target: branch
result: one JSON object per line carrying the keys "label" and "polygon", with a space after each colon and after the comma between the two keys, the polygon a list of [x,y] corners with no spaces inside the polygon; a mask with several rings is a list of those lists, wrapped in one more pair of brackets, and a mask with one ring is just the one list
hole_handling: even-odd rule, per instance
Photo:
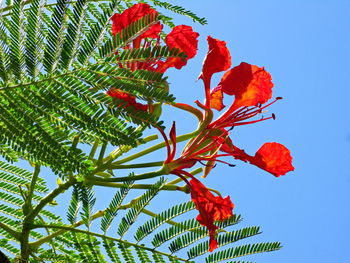
{"label": "branch", "polygon": [[[35,250],[36,249],[41,245],[51,240],[57,236],[63,234],[69,230],[66,229],[62,229],[62,230],[54,232],[52,234],[33,242],[29,243],[30,248]],[[102,210],[97,212],[91,216],[91,221],[103,216],[105,212],[105,210]],[[85,223],[81,220],[67,227],[70,230],[80,226],[84,224]],[[42,227],[48,227],[50,226],[38,225],[33,225],[33,228]]]}
{"label": "branch", "polygon": [[157,177],[165,174],[164,170],[162,169],[160,169],[160,170],[152,172],[142,174],[133,176],[128,176],[113,178],[102,178],[94,176],[87,178],[86,180],[94,184],[97,182],[123,182],[130,181],[147,179]]}
{"label": "branch", "polygon": [[[155,145],[151,147],[137,153],[129,156],[125,158],[120,160],[113,163],[113,165],[122,164],[138,158],[145,155],[155,151],[162,148],[166,146],[165,142],[161,142],[161,143]],[[181,142],[189,139],[194,137],[194,136],[198,135],[199,131],[200,130],[196,130],[196,131],[176,137],[176,141],[179,142]]]}
{"label": "branch", "polygon": [[120,239],[115,238],[101,234],[84,230],[72,228],[68,226],[60,226],[42,225],[35,225],[36,228],[55,228],[65,230],[67,230],[64,232],[71,231],[77,232],[102,238],[107,239],[121,243],[131,246],[143,249],[149,251],[157,253],[168,257],[172,257],[184,262],[194,262],[186,259],[179,258],[171,254],[168,254],[163,252],[157,251],[156,252],[154,248],[145,247],[144,245],[140,245]]}
{"label": "branch", "polygon": [[[181,191],[187,193],[188,193],[187,186],[182,186],[182,187],[175,185],[164,185],[164,186],[160,188],[160,190],[175,191]],[[111,187],[116,188],[120,188],[125,187],[125,184],[121,183],[103,182],[94,181],[93,184],[99,186]],[[153,185],[151,184],[135,184],[130,188],[135,189],[151,189]]]}
{"label": "branch", "polygon": [[10,227],[5,224],[0,222],[0,228],[1,228],[5,231],[12,235],[15,239],[19,240],[20,236],[20,232],[14,230]]}
{"label": "branch", "polygon": [[78,181],[74,178],[70,178],[68,181],[62,184],[58,187],[52,191],[38,203],[36,207],[29,213],[25,219],[26,222],[29,222],[34,219],[45,206],[46,205],[49,203],[57,196],[61,193],[68,189],[68,188],[73,185]]}

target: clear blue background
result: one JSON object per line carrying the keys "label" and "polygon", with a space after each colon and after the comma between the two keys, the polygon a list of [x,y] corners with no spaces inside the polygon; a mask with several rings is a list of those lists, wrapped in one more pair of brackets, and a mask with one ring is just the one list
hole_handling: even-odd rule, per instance
{"label": "clear blue background", "polygon": [[[263,263],[350,262],[350,215],[349,211],[350,191],[350,124],[349,105],[350,89],[349,85],[350,69],[350,1],[312,0],[264,0],[218,0],[184,1],[171,1],[169,2],[183,6],[208,19],[209,24],[205,26],[190,23],[188,19],[177,17],[177,24],[191,24],[200,34],[200,42],[197,56],[181,71],[174,70],[168,73],[172,91],[179,101],[190,103],[197,99],[203,100],[203,86],[201,81],[195,82],[200,72],[203,59],[207,50],[206,36],[210,35],[215,38],[226,41],[231,52],[233,65],[237,65],[242,61],[264,67],[272,74],[274,85],[274,96],[281,96],[285,98],[271,107],[269,112],[274,112],[278,118],[274,121],[267,121],[254,125],[238,127],[231,136],[236,144],[252,154],[265,142],[276,141],[285,144],[292,152],[295,171],[278,179],[255,167],[235,161],[238,166],[234,168],[220,165],[204,180],[205,184],[218,189],[225,195],[229,194],[235,205],[235,211],[244,217],[243,225],[260,225],[263,232],[259,238],[251,239],[246,241],[281,241],[284,246],[282,250],[271,253],[253,255],[243,259]],[[191,130],[195,122],[192,117],[187,119],[172,109],[164,114],[169,121],[169,115],[178,122],[178,130],[183,132]],[[212,82],[214,86],[222,75],[217,74]]]}

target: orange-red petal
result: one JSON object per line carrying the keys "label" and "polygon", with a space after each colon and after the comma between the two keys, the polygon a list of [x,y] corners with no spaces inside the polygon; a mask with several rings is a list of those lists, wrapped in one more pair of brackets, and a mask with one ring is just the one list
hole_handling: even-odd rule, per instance
{"label": "orange-red petal", "polygon": [[263,169],[277,177],[284,175],[288,172],[294,170],[292,163],[292,157],[289,150],[283,145],[275,142],[266,143],[256,152],[255,156],[249,159],[249,162]]}
{"label": "orange-red petal", "polygon": [[218,86],[212,90],[210,94],[211,98],[210,99],[210,107],[215,109],[219,111],[220,111],[226,106],[223,103],[223,93],[221,87],[222,86]]}
{"label": "orange-red petal", "polygon": [[219,72],[227,70],[231,65],[231,56],[229,51],[227,47],[226,48],[226,43],[225,41],[221,41],[210,36],[207,37],[207,38],[209,49],[204,60],[203,65],[202,72],[200,76],[204,81],[205,82],[210,80],[213,74]]}
{"label": "orange-red petal", "polygon": [[108,95],[117,100],[122,101],[119,106],[121,106],[125,108],[131,106],[139,110],[146,111],[148,110],[148,105],[146,105],[136,102],[136,98],[133,96],[127,93],[115,88],[112,88],[107,91],[107,95]]}
{"label": "orange-red petal", "polygon": [[269,100],[272,96],[272,91],[273,85],[272,81],[271,76],[262,66],[262,68],[243,62],[240,65],[233,68],[225,73],[220,82],[219,85],[221,85],[223,92],[229,95],[235,95],[234,108],[238,108],[242,106],[256,106],[260,104],[263,104]]}
{"label": "orange-red petal", "polygon": [[[157,15],[158,13],[156,10],[151,8],[148,4],[142,3],[138,3],[125,10],[122,14],[114,14],[111,19],[112,21],[112,31],[113,35],[115,35],[128,26],[132,23],[148,15]],[[160,22],[158,22],[150,27],[147,31],[142,34],[139,38],[143,38],[147,37],[152,38],[157,38],[159,35],[162,29]]]}
{"label": "orange-red petal", "polygon": [[169,58],[164,62],[160,62],[159,65],[158,71],[163,72],[170,67],[174,67],[180,69],[187,64],[187,60],[193,58],[197,52],[198,42],[197,38],[200,37],[198,33],[193,31],[192,27],[185,25],[179,25],[174,27],[170,33],[166,36],[165,41],[169,48],[176,48],[183,52],[187,55],[186,59],[184,60],[180,58]]}
{"label": "orange-red petal", "polygon": [[232,209],[234,208],[234,204],[231,201],[229,196],[223,198],[220,196],[214,196],[198,179],[194,178],[189,181],[190,184],[191,198],[200,214],[196,218],[199,223],[207,227],[209,234],[210,239],[209,242],[209,251],[213,251],[217,247],[217,243],[215,239],[216,232],[217,226],[213,223],[218,220],[222,221],[227,219],[232,216]]}

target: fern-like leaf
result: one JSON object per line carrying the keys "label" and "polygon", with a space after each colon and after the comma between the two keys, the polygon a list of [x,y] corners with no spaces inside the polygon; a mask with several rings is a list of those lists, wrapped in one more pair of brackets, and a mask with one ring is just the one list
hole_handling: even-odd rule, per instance
{"label": "fern-like leaf", "polygon": [[206,263],[214,263],[222,261],[229,259],[257,253],[268,252],[277,250],[281,248],[281,246],[279,242],[269,242],[265,243],[259,243],[251,245],[251,244],[244,245],[236,247],[229,248],[222,251],[216,252],[215,252],[210,255],[205,259]]}

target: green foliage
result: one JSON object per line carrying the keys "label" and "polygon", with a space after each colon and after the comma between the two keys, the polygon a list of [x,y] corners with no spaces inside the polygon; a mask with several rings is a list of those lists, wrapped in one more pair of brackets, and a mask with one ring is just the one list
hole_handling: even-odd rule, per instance
{"label": "green foliage", "polygon": [[[16,155],[50,167],[57,173],[78,172],[85,175],[91,172],[92,164],[81,150],[72,146],[72,139],[78,135],[81,142],[91,144],[98,139],[108,141],[114,145],[135,145],[135,141],[142,134],[125,121],[149,125],[157,125],[158,118],[149,113],[125,107],[116,107],[112,99],[102,92],[113,86],[146,101],[170,102],[174,100],[165,88],[167,84],[162,74],[144,70],[134,72],[126,68],[121,69],[118,59],[113,53],[126,45],[158,20],[157,16],[145,16],[132,24],[115,37],[110,36],[110,18],[121,6],[119,1],[115,0],[109,3],[93,4],[85,0],[79,0],[73,3],[65,0],[60,0],[53,6],[45,8],[46,2],[42,0],[33,0],[30,4],[16,0],[11,9],[0,16],[0,121],[1,127],[0,146],[0,154],[8,160],[13,161]],[[121,54],[121,64],[133,61],[183,56],[177,51],[160,48],[146,51],[128,51]]]}
{"label": "green foliage", "polygon": [[143,225],[138,228],[136,232],[135,238],[138,242],[139,241],[146,237],[158,227],[162,224],[173,218],[174,218],[184,213],[194,209],[194,205],[193,202],[187,202],[174,206],[167,210],[162,212],[143,224]]}
{"label": "green foliage", "polygon": [[279,242],[270,242],[268,243],[259,243],[251,245],[251,244],[234,247],[221,251],[213,253],[206,258],[206,263],[214,263],[222,261],[233,258],[239,257],[256,253],[267,252],[277,250],[281,248],[281,246]]}
{"label": "green foliage", "polygon": [[101,221],[101,230],[105,233],[106,233],[110,226],[113,220],[116,216],[121,204],[128,193],[133,183],[134,182],[130,181],[126,183],[120,189],[114,196],[104,214]]}
{"label": "green foliage", "polygon": [[[157,61],[163,61],[169,58],[186,58],[179,50],[157,45],[145,48],[125,48],[138,36],[160,21],[173,27],[172,19],[159,13],[145,16],[134,22],[114,36],[111,32],[109,17],[131,5],[131,1],[58,0],[55,4],[44,0],[6,0],[4,8],[0,9],[0,158],[0,248],[18,259],[24,255],[30,258],[29,262],[131,262],[188,262],[207,253],[208,241],[200,242],[204,238],[208,238],[208,230],[197,222],[193,202],[176,204],[160,213],[148,210],[152,201],[167,185],[168,189],[185,191],[183,187],[167,184],[163,176],[158,181],[145,185],[134,184],[142,175],[129,174],[130,178],[115,176],[111,168],[125,162],[115,159],[143,142],[142,133],[147,127],[165,128],[157,112],[152,112],[154,104],[171,103],[176,99],[169,93],[167,80],[162,73],[149,70]],[[259,234],[259,227],[246,227],[242,229],[228,229],[242,221],[238,214],[223,222],[214,222],[219,227],[217,240],[221,250],[206,257],[206,262],[218,262],[250,254],[278,250],[281,243],[264,243],[226,248],[227,245]],[[150,110],[146,111],[127,105],[125,101],[112,98],[104,93],[112,88],[122,91],[149,105]],[[106,206],[95,208],[96,199],[94,185],[119,188]],[[187,16],[199,23],[206,24],[206,20],[179,6],[156,0],[149,0],[153,5]],[[66,191],[72,196],[65,206],[67,210],[67,224],[49,206],[62,205],[57,197]],[[49,189],[40,172],[40,166],[47,166],[58,176],[57,185]],[[20,160],[27,161],[36,168],[31,172],[12,164]],[[108,145],[118,147],[111,155],[104,156]],[[131,195],[133,188],[146,189],[137,197]],[[103,234],[94,232],[93,224],[97,220]],[[188,258],[178,257],[175,253],[180,250],[186,250]],[[150,220],[140,223],[141,214],[150,216]],[[167,173],[151,172],[143,175],[159,176]],[[50,172],[45,171],[45,179],[52,177]],[[185,214],[190,220],[178,219]],[[99,148],[99,157],[94,158]],[[89,154],[86,147],[92,147]]]}
{"label": "green foliage", "polygon": [[135,199],[127,213],[125,217],[122,218],[118,228],[117,233],[121,236],[119,237],[123,237],[126,232],[135,221],[138,216],[142,211],[142,210],[155,196],[159,191],[165,182],[164,177],[161,177],[151,188],[137,199]]}

